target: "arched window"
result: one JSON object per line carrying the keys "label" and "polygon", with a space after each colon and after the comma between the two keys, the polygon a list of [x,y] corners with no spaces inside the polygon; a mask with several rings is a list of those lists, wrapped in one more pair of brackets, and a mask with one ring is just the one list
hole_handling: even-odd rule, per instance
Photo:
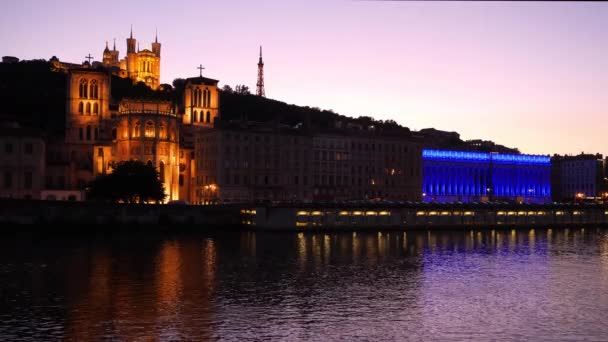
{"label": "arched window", "polygon": [[79,127],[79,140],[81,140],[82,142],[83,138],[83,127]]}
{"label": "arched window", "polygon": [[211,123],[211,118],[210,111],[207,111],[206,116],[206,121],[207,123]]}
{"label": "arched window", "polygon": [[82,79],[80,80],[79,91],[79,97],[82,98],[87,98],[87,94],[88,82],[86,79]]}
{"label": "arched window", "polygon": [[132,137],[139,137],[140,135],[141,125],[139,121],[137,121],[134,126],[133,131]]}
{"label": "arched window", "polygon": [[200,88],[196,88],[194,92],[194,106],[199,107],[201,107],[201,92]]}
{"label": "arched window", "polygon": [[145,131],[145,137],[151,138],[155,137],[155,126],[153,122],[152,121],[148,121],[146,122]]}
{"label": "arched window", "polygon": [[85,114],[84,113],[84,106],[83,102],[80,102],[78,106],[78,111],[80,114],[81,115]]}
{"label": "arched window", "polygon": [[91,105],[92,104],[88,103],[86,105],[86,114],[89,115],[91,114]]}
{"label": "arched window", "polygon": [[99,127],[95,126],[94,131],[94,139],[97,140],[98,138],[98,128]]}
{"label": "arched window", "polygon": [[192,120],[193,122],[197,122],[198,118],[198,112],[195,110],[193,113]]}
{"label": "arched window", "polygon": [[206,100],[205,98],[206,106],[204,107],[211,107],[210,100],[210,94],[211,94],[210,90],[207,89],[206,92]]}
{"label": "arched window", "polygon": [[165,169],[164,166],[165,166],[163,161],[161,161],[159,165],[159,178],[162,183],[164,183],[165,178],[164,169]]}
{"label": "arched window", "polygon": [[167,137],[167,127],[165,123],[161,122],[159,128],[159,138],[162,139],[166,139]]}
{"label": "arched window", "polygon": [[206,88],[203,92],[203,107],[207,107],[207,91]]}
{"label": "arched window", "polygon": [[99,110],[98,109],[98,103],[94,103],[93,106],[93,114],[97,115]]}
{"label": "arched window", "polygon": [[86,140],[91,140],[91,127],[92,126],[88,125],[86,127]]}
{"label": "arched window", "polygon": [[147,166],[152,167],[153,167],[153,164],[151,160],[148,160],[147,162]]}
{"label": "arched window", "polygon": [[90,97],[94,99],[97,99],[98,97],[98,85],[97,80],[93,80],[91,81],[90,90]]}

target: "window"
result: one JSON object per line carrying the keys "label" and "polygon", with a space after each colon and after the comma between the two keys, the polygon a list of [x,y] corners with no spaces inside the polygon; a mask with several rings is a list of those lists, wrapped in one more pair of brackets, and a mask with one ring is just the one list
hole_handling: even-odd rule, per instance
{"label": "window", "polygon": [[192,122],[197,122],[198,118],[198,112],[195,110],[193,113],[192,118]]}
{"label": "window", "polygon": [[91,114],[91,105],[92,104],[88,103],[86,105],[86,114],[89,115]]}
{"label": "window", "polygon": [[206,121],[207,123],[211,123],[211,120],[210,111],[207,111],[206,116]]}
{"label": "window", "polygon": [[93,108],[93,114],[97,115],[99,112],[98,103],[94,103]]}
{"label": "window", "polygon": [[93,80],[91,81],[90,90],[90,98],[97,99],[98,97],[98,87],[97,80]]}
{"label": "window", "polygon": [[8,171],[7,170],[4,174],[4,186],[7,190],[8,189],[12,188],[12,173]]}
{"label": "window", "polygon": [[133,132],[132,136],[135,137],[139,137],[140,135],[141,125],[139,121],[137,121],[134,126]]}
{"label": "window", "polygon": [[81,140],[82,142],[83,138],[83,127],[79,127],[79,140]]}
{"label": "window", "polygon": [[12,143],[6,143],[5,146],[5,153],[8,154],[12,154],[13,150],[13,147]]}
{"label": "window", "polygon": [[24,148],[25,155],[26,154],[31,155],[33,152],[33,144],[31,143],[25,143]]}
{"label": "window", "polygon": [[164,183],[165,177],[164,170],[165,172],[165,166],[163,161],[161,161],[159,167],[159,177],[161,182]]}
{"label": "window", "polygon": [[32,176],[32,172],[30,172],[28,171],[24,173],[24,188],[27,189],[31,189],[32,187],[32,181],[33,177]]}
{"label": "window", "polygon": [[79,97],[82,98],[87,98],[87,94],[88,82],[86,79],[82,79],[80,80],[79,91]]}
{"label": "window", "polygon": [[210,100],[210,90],[207,89],[206,92],[206,107],[211,107]]}
{"label": "window", "polygon": [[98,138],[98,128],[99,127],[95,126],[94,131],[94,139],[97,140]]}
{"label": "window", "polygon": [[83,115],[84,113],[84,106],[83,102],[80,102],[78,106],[78,111],[80,115]]}
{"label": "window", "polygon": [[201,107],[202,97],[201,89],[197,87],[194,92],[194,106],[199,107]]}
{"label": "window", "polygon": [[86,127],[86,140],[91,140],[91,127],[92,126],[88,125]]}
{"label": "window", "polygon": [[155,137],[155,126],[153,122],[151,121],[147,121],[146,123],[145,132],[145,136],[151,138]]}
{"label": "window", "polygon": [[161,121],[159,128],[159,138],[164,139],[168,138],[167,137],[167,126],[163,123]]}

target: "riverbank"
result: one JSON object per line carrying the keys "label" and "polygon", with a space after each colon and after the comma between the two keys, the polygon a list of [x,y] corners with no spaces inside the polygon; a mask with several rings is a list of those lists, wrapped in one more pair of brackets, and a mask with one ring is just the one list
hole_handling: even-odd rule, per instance
{"label": "riverbank", "polygon": [[0,224],[4,230],[69,231],[115,231],[119,232],[184,231],[233,231],[237,230],[298,232],[347,231],[449,230],[577,227],[608,227],[608,205],[557,204],[507,204],[503,203],[461,204],[434,204],[424,203],[390,204],[385,203],[269,205],[239,204],[201,206],[193,205],[118,204],[104,203],[0,199]]}
{"label": "riverbank", "polygon": [[134,231],[138,230],[163,229],[200,229],[204,227],[210,229],[222,227],[236,229],[242,226],[239,214],[241,207],[232,205],[210,206],[139,204],[120,204],[88,202],[0,199],[0,223],[4,228],[11,227],[46,227],[55,230],[70,230],[86,228],[88,230],[105,229]]}

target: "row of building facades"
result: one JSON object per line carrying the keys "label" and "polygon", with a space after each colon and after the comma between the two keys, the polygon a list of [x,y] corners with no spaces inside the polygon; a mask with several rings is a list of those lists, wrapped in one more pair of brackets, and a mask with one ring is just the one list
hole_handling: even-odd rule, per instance
{"label": "row of building facades", "polygon": [[259,201],[292,202],[371,200],[444,202],[474,202],[499,200],[533,202],[567,201],[585,197],[606,197],[606,162],[601,155],[559,156],[554,157],[508,153],[440,150],[412,137],[379,132],[369,127],[357,130],[342,128],[324,129],[244,121],[228,122],[221,120],[218,81],[201,76],[187,79],[181,105],[160,100],[122,99],[116,103],[111,97],[111,74],[143,82],[153,88],[159,87],[160,67],[160,43],[154,42],[153,50],[134,51],[135,39],[128,38],[129,53],[126,60],[118,62],[118,51],[105,49],[103,63],[77,65],[51,61],[57,72],[67,72],[65,134],[59,137],[4,122],[0,128],[0,197],[81,200],[86,198],[86,188],[97,175],[111,173],[117,162],[136,159],[156,166],[167,193],[167,201],[180,200],[195,204],[249,202]]}

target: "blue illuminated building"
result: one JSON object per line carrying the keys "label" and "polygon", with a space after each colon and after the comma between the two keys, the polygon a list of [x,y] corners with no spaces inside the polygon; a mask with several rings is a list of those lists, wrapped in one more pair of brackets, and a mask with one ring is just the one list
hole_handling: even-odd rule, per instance
{"label": "blue illuminated building", "polygon": [[502,200],[510,200],[534,203],[545,203],[551,201],[551,162],[549,156],[516,154],[492,153],[483,152],[424,149],[422,153],[423,175],[423,200],[429,202],[472,202]]}

